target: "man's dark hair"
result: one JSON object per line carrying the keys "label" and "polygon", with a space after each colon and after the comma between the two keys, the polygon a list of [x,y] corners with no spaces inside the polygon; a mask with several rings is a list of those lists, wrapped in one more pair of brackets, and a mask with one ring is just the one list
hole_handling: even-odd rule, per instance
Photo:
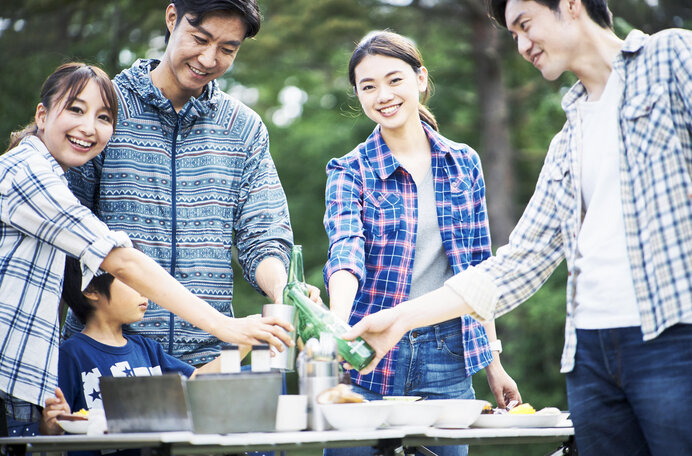
{"label": "man's dark hair", "polygon": [[[612,14],[608,8],[606,0],[581,0],[590,18],[603,28],[612,28]],[[505,11],[508,0],[486,0],[489,14],[495,21],[503,27],[507,28],[505,17]],[[533,1],[547,7],[557,14],[559,11],[559,5],[561,0],[521,0],[524,1]]]}
{"label": "man's dark hair", "polygon": [[[89,318],[93,315],[95,308],[84,295],[81,289],[82,279],[81,265],[79,261],[71,257],[66,258],[63,283],[62,298],[77,317],[82,324],[86,324]],[[104,273],[94,277],[84,291],[100,293],[110,300],[110,288],[114,278],[110,273]]]}
{"label": "man's dark hair", "polygon": [[[196,26],[202,22],[207,14],[214,12],[222,12],[232,14],[238,16],[244,23],[246,27],[246,33],[244,38],[250,38],[255,36],[259,32],[261,19],[259,8],[256,0],[172,0],[171,2],[176,8],[177,14],[176,27],[187,13],[193,17],[189,21],[192,26]],[[171,33],[166,29],[165,36],[165,42],[168,42]]]}

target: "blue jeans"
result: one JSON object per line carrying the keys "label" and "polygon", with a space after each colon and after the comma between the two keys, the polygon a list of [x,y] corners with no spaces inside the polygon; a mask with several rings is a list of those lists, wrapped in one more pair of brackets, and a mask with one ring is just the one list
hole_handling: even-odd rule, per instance
{"label": "blue jeans", "polygon": [[[466,377],[460,319],[454,319],[438,325],[415,329],[405,334],[400,342],[396,371],[394,377],[392,395],[424,396],[428,399],[473,399],[475,395],[472,385],[471,377]],[[362,456],[376,454],[372,447],[352,447],[354,448],[325,449],[325,456]],[[466,456],[468,452],[468,445],[457,445],[455,446],[436,446],[428,448],[439,456]],[[369,400],[382,399],[381,395],[356,385],[353,390],[363,395]]]}
{"label": "blue jeans", "polygon": [[0,437],[6,436],[13,437],[29,437],[39,435],[39,422],[41,418],[41,410],[37,405],[6,395],[8,394],[0,390],[0,411],[4,414],[4,418],[1,422]]}
{"label": "blue jeans", "polygon": [[667,456],[692,454],[692,432],[689,401],[692,396],[692,325],[678,324],[668,329],[651,341],[643,342],[640,327],[633,327],[597,330],[579,330],[575,369],[566,375],[569,407],[575,430],[575,436],[580,456],[601,455],[615,456],[620,455],[634,456],[639,455]]}

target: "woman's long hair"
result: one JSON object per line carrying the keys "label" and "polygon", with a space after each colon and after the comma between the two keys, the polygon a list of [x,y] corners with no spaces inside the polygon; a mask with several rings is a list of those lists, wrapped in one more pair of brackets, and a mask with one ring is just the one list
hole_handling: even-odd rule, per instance
{"label": "woman's long hair", "polygon": [[[99,86],[103,100],[111,116],[114,130],[117,120],[118,105],[114,87],[108,75],[100,68],[79,62],[71,62],[59,66],[45,81],[41,89],[40,102],[48,110],[55,108],[63,109],[71,104],[79,95],[90,81],[94,81]],[[17,146],[22,139],[30,135],[37,135],[37,124],[33,121],[22,129],[11,133],[7,151]]]}
{"label": "woman's long hair", "polygon": [[[419,51],[411,40],[399,34],[389,31],[376,31],[368,34],[362,39],[353,52],[349,62],[348,71],[349,80],[355,91],[357,90],[355,79],[355,68],[367,55],[379,55],[391,57],[399,59],[410,65],[417,75],[423,65],[422,57]],[[430,96],[432,83],[429,81],[425,91],[419,103],[419,114],[422,120],[438,131],[437,121],[425,104]]]}

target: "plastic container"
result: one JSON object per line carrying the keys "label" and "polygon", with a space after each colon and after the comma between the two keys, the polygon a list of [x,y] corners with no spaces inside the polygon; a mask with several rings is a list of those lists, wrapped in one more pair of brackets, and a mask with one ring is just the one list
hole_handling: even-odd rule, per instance
{"label": "plastic container", "polygon": [[199,375],[186,383],[186,387],[194,431],[195,433],[216,434],[247,432],[271,432],[275,430],[278,397],[281,392],[283,374],[275,372],[243,372],[239,374],[215,374]]}

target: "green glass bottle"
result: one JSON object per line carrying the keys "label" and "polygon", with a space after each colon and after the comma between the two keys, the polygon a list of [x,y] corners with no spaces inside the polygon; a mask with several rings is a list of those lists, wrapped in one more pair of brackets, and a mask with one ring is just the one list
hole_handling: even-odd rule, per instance
{"label": "green glass bottle", "polygon": [[290,252],[289,267],[288,272],[287,285],[284,287],[283,294],[284,303],[288,304],[287,299],[287,294],[289,286],[292,285],[298,286],[306,296],[309,296],[309,292],[305,281],[304,272],[302,250],[302,245],[293,245]]}
{"label": "green glass bottle", "polygon": [[[290,253],[288,273],[287,284],[283,291],[283,304],[295,305],[288,297],[288,292],[290,287],[297,287],[302,294],[309,297],[309,292],[305,281],[302,251],[302,245],[297,245],[293,244]],[[296,317],[295,324],[298,336],[306,343],[309,337],[303,337],[303,334],[314,333],[316,332],[309,321],[302,317],[298,309],[295,311]]]}
{"label": "green glass bottle", "polygon": [[330,333],[335,337],[339,354],[354,368],[359,370],[369,365],[376,353],[369,344],[359,337],[349,342],[340,337],[351,328],[348,324],[334,315],[323,305],[314,302],[304,293],[302,288],[296,284],[288,284],[284,302],[296,305],[299,315],[298,334],[302,340],[306,341],[313,337],[319,339],[321,333],[325,332]]}

